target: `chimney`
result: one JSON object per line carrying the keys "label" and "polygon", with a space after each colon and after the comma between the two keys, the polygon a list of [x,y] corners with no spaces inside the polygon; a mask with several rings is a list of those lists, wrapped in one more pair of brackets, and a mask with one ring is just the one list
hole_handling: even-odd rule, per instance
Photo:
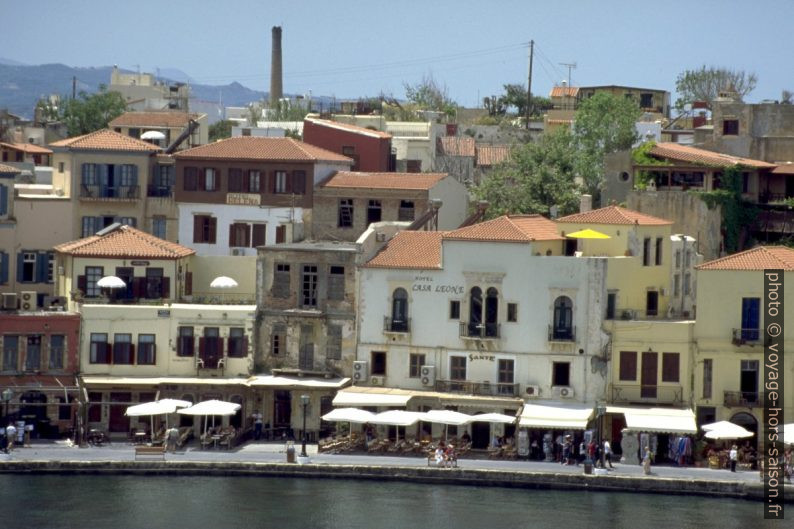
{"label": "chimney", "polygon": [[274,26],[272,29],[272,47],[271,64],[270,91],[269,95],[271,104],[271,109],[283,97],[282,80],[282,30],[280,26]]}
{"label": "chimney", "polygon": [[580,198],[580,213],[588,212],[592,210],[592,196],[588,194],[583,194]]}

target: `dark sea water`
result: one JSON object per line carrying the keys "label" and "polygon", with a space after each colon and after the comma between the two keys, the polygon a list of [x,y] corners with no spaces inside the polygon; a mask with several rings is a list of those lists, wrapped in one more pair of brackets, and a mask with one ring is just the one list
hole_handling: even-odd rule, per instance
{"label": "dark sea water", "polygon": [[204,529],[227,528],[371,528],[375,529],[404,528],[452,529],[491,528],[574,529],[581,528],[638,529],[645,528],[710,529],[794,527],[793,521],[764,521],[760,502],[681,496],[569,491],[547,491],[366,481],[259,477],[236,477],[85,475],[0,475],[0,529],[29,528],[197,528]]}

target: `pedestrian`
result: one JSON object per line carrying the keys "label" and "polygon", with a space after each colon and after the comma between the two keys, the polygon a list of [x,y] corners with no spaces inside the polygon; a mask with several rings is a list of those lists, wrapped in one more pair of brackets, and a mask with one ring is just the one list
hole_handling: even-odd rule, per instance
{"label": "pedestrian", "polygon": [[644,451],[642,462],[643,469],[645,475],[651,475],[650,467],[651,469],[651,460],[653,455],[648,446],[645,446]]}
{"label": "pedestrian", "polygon": [[11,421],[6,428],[6,436],[8,440],[7,452],[11,452],[13,450],[14,444],[16,440],[17,434],[17,429]]}
{"label": "pedestrian", "polygon": [[169,452],[174,453],[177,447],[179,432],[178,428],[172,427],[167,431],[166,438],[166,450]]}
{"label": "pedestrian", "polygon": [[603,445],[604,454],[605,462],[608,463],[610,469],[614,468],[611,462],[612,454],[611,444],[610,444],[609,440],[605,439]]}
{"label": "pedestrian", "polygon": [[735,473],[736,469],[736,465],[738,460],[738,452],[737,445],[734,444],[729,452],[730,466],[730,471]]}
{"label": "pedestrian", "polygon": [[786,480],[790,483],[792,482],[792,475],[794,472],[794,457],[792,454],[792,448],[789,447],[785,449],[783,460],[784,460],[784,476]]}
{"label": "pedestrian", "polygon": [[261,438],[263,425],[263,417],[262,413],[257,410],[252,415],[254,423],[254,439],[258,441]]}

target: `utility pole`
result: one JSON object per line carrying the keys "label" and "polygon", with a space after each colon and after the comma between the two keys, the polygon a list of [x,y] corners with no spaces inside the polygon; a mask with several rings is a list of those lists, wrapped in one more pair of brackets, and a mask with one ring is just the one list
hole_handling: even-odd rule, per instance
{"label": "utility pole", "polygon": [[528,84],[527,91],[526,114],[526,129],[529,130],[530,128],[531,104],[531,92],[532,72],[533,62],[534,40],[530,40],[529,59]]}
{"label": "utility pole", "polygon": [[559,63],[559,64],[568,68],[568,85],[570,88],[571,84],[571,71],[572,69],[576,69],[577,65],[576,62],[572,62],[574,63]]}

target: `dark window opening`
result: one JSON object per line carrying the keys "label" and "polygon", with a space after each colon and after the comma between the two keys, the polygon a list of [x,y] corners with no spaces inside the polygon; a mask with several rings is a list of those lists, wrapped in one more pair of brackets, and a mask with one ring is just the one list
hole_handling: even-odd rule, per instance
{"label": "dark window opening", "polygon": [[371,351],[371,366],[371,375],[382,376],[386,376],[386,352],[378,351]]}
{"label": "dark window opening", "polygon": [[553,362],[552,385],[555,386],[570,386],[570,363],[566,362]]}

